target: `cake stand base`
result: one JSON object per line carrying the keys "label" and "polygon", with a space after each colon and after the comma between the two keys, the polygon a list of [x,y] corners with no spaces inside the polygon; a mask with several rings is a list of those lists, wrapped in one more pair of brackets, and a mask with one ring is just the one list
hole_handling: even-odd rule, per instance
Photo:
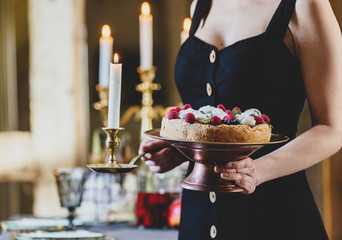
{"label": "cake stand base", "polygon": [[180,183],[181,187],[186,189],[198,191],[205,191],[226,192],[241,192],[245,190],[239,187],[238,187],[231,182],[222,179],[219,174],[214,171],[214,165],[195,163],[194,168],[191,174],[187,177]]}

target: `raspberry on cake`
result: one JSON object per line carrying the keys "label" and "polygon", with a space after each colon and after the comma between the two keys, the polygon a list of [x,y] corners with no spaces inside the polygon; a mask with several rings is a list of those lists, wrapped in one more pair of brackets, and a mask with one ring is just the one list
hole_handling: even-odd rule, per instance
{"label": "raspberry on cake", "polygon": [[220,104],[216,107],[219,108],[226,112],[226,108],[221,104]]}
{"label": "raspberry on cake", "polygon": [[191,106],[190,104],[186,104],[180,109],[185,110],[192,107]]}
{"label": "raspberry on cake", "polygon": [[222,123],[221,119],[217,116],[212,116],[211,121],[210,120],[211,125],[218,125],[222,124]]}
{"label": "raspberry on cake", "polygon": [[169,120],[176,119],[178,119],[178,113],[176,109],[172,109],[168,112],[167,116]]}
{"label": "raspberry on cake", "polygon": [[258,116],[254,116],[254,120],[256,121],[256,124],[262,124],[264,120],[260,117]]}
{"label": "raspberry on cake", "polygon": [[269,117],[258,110],[254,108],[241,112],[240,108],[236,107],[232,110],[228,110],[221,104],[216,107],[207,105],[202,107],[197,110],[192,109],[190,105],[186,103],[179,112],[175,109],[171,109],[168,113],[162,120],[160,135],[163,137],[180,140],[206,142],[220,142],[243,143],[254,143],[269,142],[271,137],[271,126]]}
{"label": "raspberry on cake", "polygon": [[262,119],[267,123],[271,122],[270,121],[269,117],[267,115],[263,114],[261,114]]}
{"label": "raspberry on cake", "polygon": [[190,113],[187,113],[184,120],[189,123],[194,123],[196,120],[195,116],[193,115],[195,114],[188,112]]}
{"label": "raspberry on cake", "polygon": [[226,115],[222,120],[226,123],[229,123],[230,121],[234,121],[236,118],[234,114],[230,113],[228,115],[227,113],[227,117]]}
{"label": "raspberry on cake", "polygon": [[177,106],[178,107],[173,108],[178,112],[180,112],[182,109],[181,108]]}

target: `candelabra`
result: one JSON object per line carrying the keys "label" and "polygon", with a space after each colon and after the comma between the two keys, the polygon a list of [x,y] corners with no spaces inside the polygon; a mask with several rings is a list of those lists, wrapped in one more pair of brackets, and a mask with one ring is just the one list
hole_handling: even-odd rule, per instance
{"label": "candelabra", "polygon": [[[135,105],[128,108],[123,115],[120,120],[120,126],[125,126],[132,117],[137,121],[141,120],[140,138],[143,138],[145,131],[152,129],[152,121],[157,119],[164,114],[165,109],[161,105],[153,106],[153,96],[152,98],[153,91],[160,90],[162,85],[153,82],[155,78],[156,69],[153,65],[150,69],[144,70],[140,67],[137,68],[137,72],[139,73],[140,77],[141,83],[136,86],[136,90],[142,93],[142,97],[141,106]],[[108,106],[108,88],[103,88],[99,85],[97,85],[96,88],[100,100],[93,105],[95,109],[100,112],[100,116],[104,126],[108,125],[107,124]]]}
{"label": "candelabra", "polygon": [[153,96],[152,98],[153,91],[159,90],[161,89],[161,85],[157,83],[153,83],[155,77],[156,69],[153,65],[150,69],[144,70],[140,67],[137,68],[137,72],[139,73],[140,77],[141,83],[136,86],[136,90],[142,93],[142,99],[141,103],[142,103],[141,107],[136,105],[128,108],[121,118],[120,125],[124,126],[134,115],[134,120],[141,120],[140,139],[144,138],[144,132],[153,128],[152,122],[154,119],[156,120],[163,115],[164,109],[162,106],[157,106],[153,107]]}
{"label": "candelabra", "polygon": [[107,126],[108,114],[108,102],[109,92],[109,88],[102,88],[99,84],[95,87],[96,89],[98,94],[99,100],[98,102],[94,103],[93,107],[100,112],[100,116],[103,124],[103,126]]}

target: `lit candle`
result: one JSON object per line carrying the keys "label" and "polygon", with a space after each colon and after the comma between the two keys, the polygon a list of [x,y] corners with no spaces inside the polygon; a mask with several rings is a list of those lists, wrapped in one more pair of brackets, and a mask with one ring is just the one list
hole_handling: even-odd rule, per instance
{"label": "lit candle", "polygon": [[102,28],[102,36],[100,37],[99,44],[99,83],[102,88],[108,88],[109,76],[109,69],[113,52],[113,39],[111,36],[111,31],[109,26],[105,24]]}
{"label": "lit candle", "polygon": [[147,70],[151,68],[153,63],[152,59],[153,57],[153,18],[151,14],[150,13],[150,7],[148,3],[144,2],[141,7],[141,13],[139,17],[140,38],[140,65],[143,70]]}
{"label": "lit candle", "polygon": [[108,114],[108,128],[119,128],[120,118],[120,111],[121,91],[121,87],[122,69],[122,65],[123,64],[119,63],[118,54],[114,53],[114,64],[110,63],[110,68],[109,89],[109,93]]}
{"label": "lit candle", "polygon": [[189,36],[189,33],[191,25],[191,19],[189,18],[185,18],[183,24],[183,31],[181,33],[181,46],[184,43]]}

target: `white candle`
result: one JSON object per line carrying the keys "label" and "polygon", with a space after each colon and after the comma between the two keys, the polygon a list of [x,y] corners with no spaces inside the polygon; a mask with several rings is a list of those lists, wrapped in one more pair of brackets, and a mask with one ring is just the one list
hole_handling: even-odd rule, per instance
{"label": "white candle", "polygon": [[185,18],[183,24],[183,31],[181,33],[181,46],[184,43],[189,36],[189,33],[191,25],[191,19],[189,18]]}
{"label": "white candle", "polygon": [[150,7],[148,3],[144,2],[142,5],[141,9],[141,13],[139,17],[139,30],[140,50],[140,65],[143,70],[147,70],[151,68],[153,63],[153,59],[152,61],[153,55],[153,17],[150,13]]}
{"label": "white candle", "polygon": [[114,59],[114,64],[110,63],[110,68],[109,89],[109,93],[108,114],[108,128],[119,128],[120,118],[120,112],[121,92],[121,88],[122,68],[122,64],[118,63],[118,56],[115,52]]}
{"label": "white candle", "polygon": [[111,31],[109,26],[105,24],[102,28],[102,36],[100,37],[99,44],[99,83],[102,88],[108,88],[109,76],[111,59],[113,54],[113,39],[111,36]]}

